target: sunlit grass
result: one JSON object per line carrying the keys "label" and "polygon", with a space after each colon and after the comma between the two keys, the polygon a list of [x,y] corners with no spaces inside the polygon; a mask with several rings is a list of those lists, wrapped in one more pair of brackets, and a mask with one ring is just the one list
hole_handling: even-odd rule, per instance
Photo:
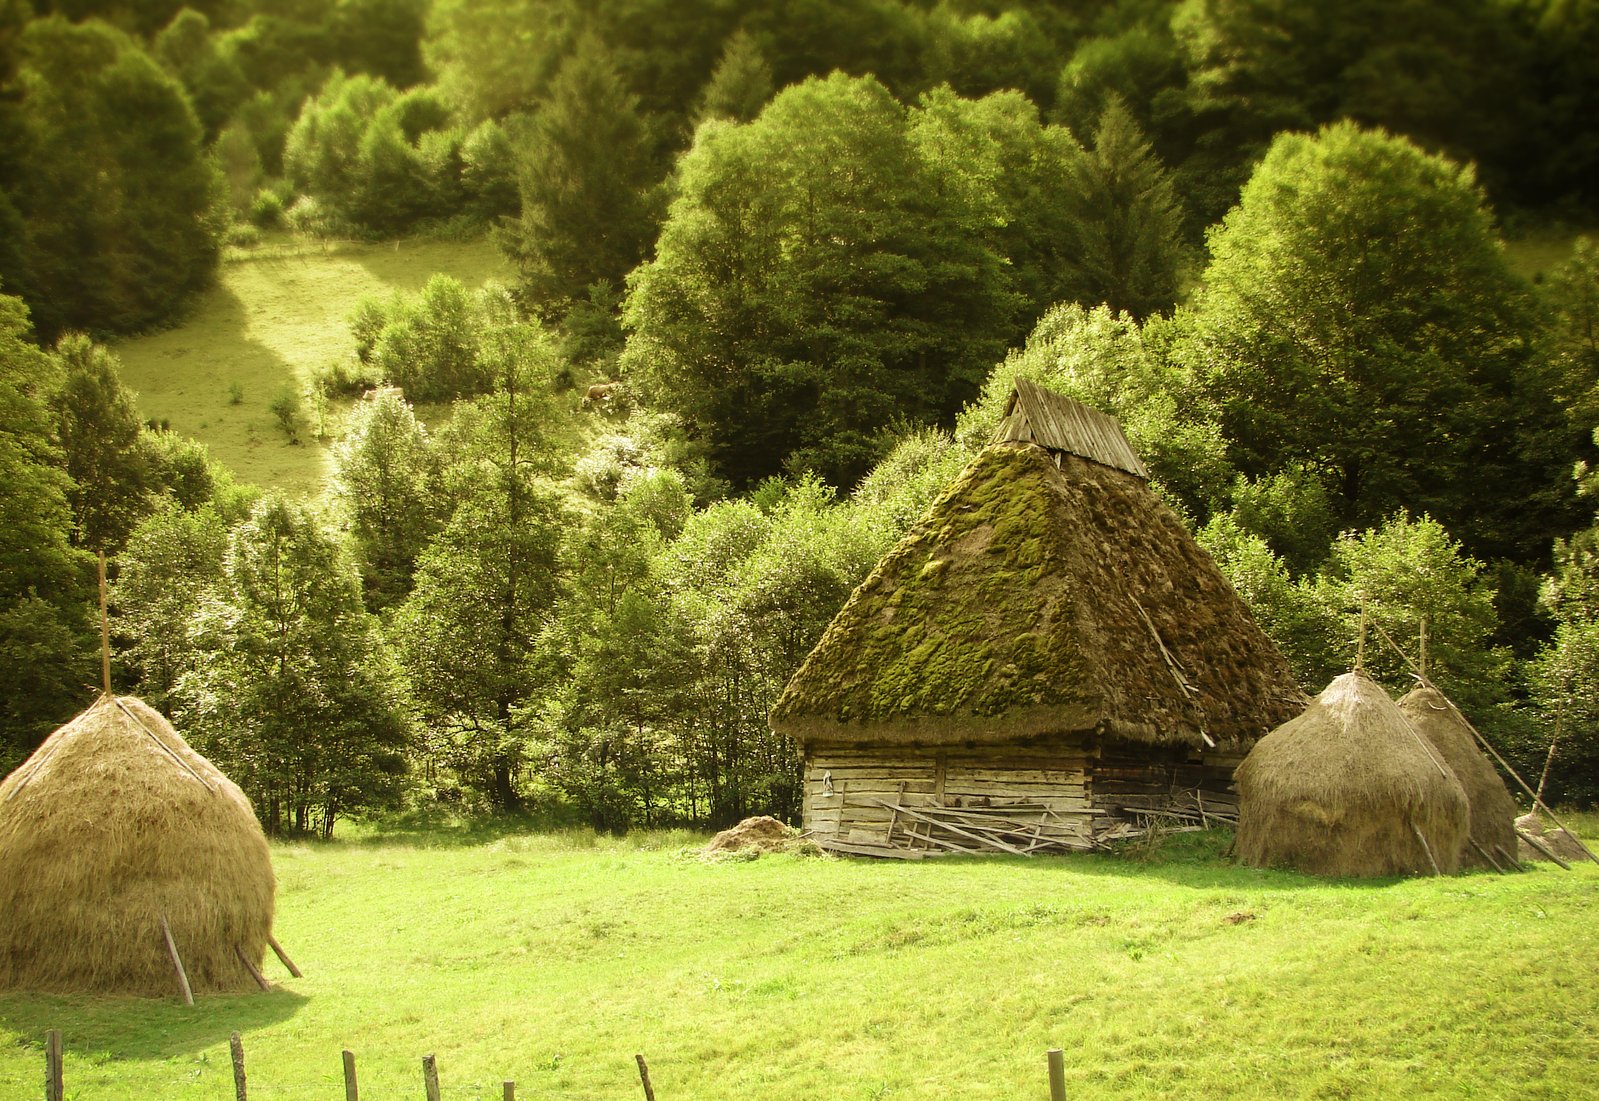
{"label": "sunlit grass", "polygon": [[1599,963],[1595,962],[1599,867],[1349,884],[1235,867],[1217,855],[1218,840],[1188,841],[1146,862],[1108,857],[880,863],[786,856],[704,863],[693,835],[522,834],[462,827],[438,832],[357,830],[333,844],[278,844],[279,936],[307,974],[268,996],[205,999],[190,1011],[173,1002],[0,997],[0,1097],[39,1095],[44,1030],[62,1029],[72,1098],[231,1098],[227,1033],[241,1030],[249,1057],[251,1098],[340,1096],[340,1049],[358,1053],[364,1097],[421,1096],[420,1056],[436,1051],[446,1098],[499,1098],[502,1078],[517,1079],[520,1098],[640,1097],[632,1054],[645,1053],[659,1097],[701,1099],[1031,1097],[1045,1095],[1044,1051],[1065,1048],[1071,1097],[1588,1097],[1599,1047]]}
{"label": "sunlit grass", "polygon": [[468,242],[421,241],[319,244],[281,235],[249,250],[232,250],[220,269],[218,285],[204,296],[178,328],[116,343],[125,382],[137,392],[141,415],[208,444],[213,456],[245,481],[282,488],[302,498],[313,497],[323,488],[328,459],[327,442],[317,439],[309,405],[299,445],[290,443],[268,408],[285,383],[303,389],[315,369],[354,351],[347,318],[360,298],[418,291],[434,273],[450,274],[472,288],[511,275],[502,257],[488,240]]}

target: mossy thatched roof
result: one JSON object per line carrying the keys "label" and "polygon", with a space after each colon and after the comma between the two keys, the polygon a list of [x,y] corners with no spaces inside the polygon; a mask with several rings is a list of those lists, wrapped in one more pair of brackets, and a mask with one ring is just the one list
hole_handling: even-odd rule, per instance
{"label": "mossy thatched roof", "polygon": [[1302,709],[1305,699],[1279,652],[1257,627],[1245,606],[1177,517],[1138,477],[1074,455],[1053,455],[1036,445],[1008,443],[988,447],[859,587],[790,682],[771,715],[772,727],[803,742],[994,743],[1048,734],[1095,730],[1122,738],[1168,744],[1247,743]]}

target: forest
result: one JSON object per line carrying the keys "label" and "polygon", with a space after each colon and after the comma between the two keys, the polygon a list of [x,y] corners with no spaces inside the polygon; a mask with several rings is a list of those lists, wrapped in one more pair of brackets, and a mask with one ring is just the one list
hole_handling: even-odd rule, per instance
{"label": "forest", "polygon": [[[766,724],[777,695],[849,594],[992,435],[1015,377],[1024,376],[1118,416],[1165,500],[1187,521],[1312,693],[1355,660],[1400,693],[1425,634],[1427,671],[1549,801],[1591,807],[1599,791],[1599,237],[1599,8],[1595,0],[0,0],[0,765],[2,775],[86,703],[100,674],[97,557],[106,556],[114,681],[160,709],[249,794],[270,833],[328,835],[345,816],[438,806],[610,829],[724,826],[752,813],[799,816],[797,751]],[[439,274],[418,293],[364,300],[348,319],[356,351],[272,399],[285,441],[335,420],[328,490],[311,500],[239,479],[196,441],[142,415],[111,342],[179,325],[230,257],[288,235],[311,241],[491,238],[516,276],[481,288]],[[1505,243],[1539,229],[1570,245],[1529,273]]]}

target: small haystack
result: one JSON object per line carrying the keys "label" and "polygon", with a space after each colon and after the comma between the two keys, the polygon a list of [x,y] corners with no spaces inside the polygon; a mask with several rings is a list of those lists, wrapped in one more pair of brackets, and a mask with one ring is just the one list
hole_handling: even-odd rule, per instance
{"label": "small haystack", "polygon": [[76,719],[54,732],[0,787],[0,990],[171,995],[179,989],[162,926],[164,916],[194,992],[244,991],[258,987],[248,967],[260,969],[272,925],[275,886],[267,843],[246,796],[213,765],[190,747],[163,716],[136,698],[104,695]]}
{"label": "small haystack", "polygon": [[1338,677],[1299,715],[1262,738],[1236,771],[1240,806],[1236,852],[1254,866],[1286,866],[1319,875],[1370,876],[1456,871],[1467,839],[1469,818],[1467,794],[1447,763],[1431,748],[1380,686],[1357,671]]}
{"label": "small haystack", "polygon": [[1505,784],[1478,745],[1470,726],[1444,694],[1434,687],[1423,684],[1399,700],[1399,709],[1447,762],[1464,789],[1469,803],[1469,836],[1462,855],[1462,866],[1504,869],[1514,866],[1518,840],[1513,823],[1519,811]]}
{"label": "small haystack", "polygon": [[745,819],[733,827],[719,832],[703,850],[704,854],[739,853],[751,852],[756,853],[798,851],[819,851],[815,843],[805,838],[798,832],[772,816],[758,816]]}

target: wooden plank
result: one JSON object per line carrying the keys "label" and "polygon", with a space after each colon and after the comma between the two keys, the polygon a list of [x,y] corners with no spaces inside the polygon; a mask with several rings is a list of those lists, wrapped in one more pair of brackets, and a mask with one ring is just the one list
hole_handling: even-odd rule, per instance
{"label": "wooden plank", "polygon": [[992,838],[986,838],[950,823],[937,821],[915,808],[906,807],[901,809],[906,815],[928,821],[962,837],[980,844],[998,848],[1016,855],[1026,855],[1022,850]]}
{"label": "wooden plank", "polygon": [[160,924],[166,948],[175,971],[183,1001],[186,1006],[192,1006],[194,1002],[192,991],[186,972],[171,932],[167,917],[163,913],[160,917]]}
{"label": "wooden plank", "polygon": [[893,859],[916,860],[935,854],[918,849],[854,843],[835,839],[818,840],[819,846],[828,852]]}

